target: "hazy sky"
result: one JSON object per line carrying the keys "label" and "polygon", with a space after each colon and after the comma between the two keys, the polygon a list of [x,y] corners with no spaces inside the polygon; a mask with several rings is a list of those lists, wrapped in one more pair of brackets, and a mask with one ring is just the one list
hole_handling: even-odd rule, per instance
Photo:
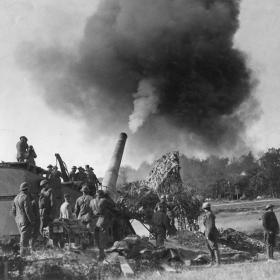
{"label": "hazy sky", "polygon": [[[98,176],[103,176],[112,152],[117,137],[108,139],[100,132],[95,136],[85,136],[87,128],[83,120],[76,116],[72,117],[51,109],[47,106],[42,96],[41,88],[30,79],[30,75],[19,67],[15,60],[14,54],[22,41],[38,41],[45,45],[50,42],[67,43],[70,47],[75,45],[83,35],[83,30],[87,17],[93,14],[98,1],[87,0],[0,0],[0,7],[0,119],[0,145],[0,160],[7,161],[14,161],[16,152],[15,145],[20,135],[26,135],[38,154],[37,165],[44,167],[49,163],[55,163],[54,153],[59,152],[68,166],[91,164],[95,169]],[[256,153],[273,146],[280,147],[280,100],[279,96],[280,90],[280,40],[279,36],[280,24],[280,0],[243,0],[241,4],[240,28],[235,38],[235,44],[247,54],[250,67],[254,70],[254,75],[259,81],[255,94],[260,103],[262,112],[258,120],[249,127],[245,140]],[[128,138],[123,163],[137,166],[144,160],[153,160],[153,154],[148,155],[136,152],[138,147],[132,146]]]}

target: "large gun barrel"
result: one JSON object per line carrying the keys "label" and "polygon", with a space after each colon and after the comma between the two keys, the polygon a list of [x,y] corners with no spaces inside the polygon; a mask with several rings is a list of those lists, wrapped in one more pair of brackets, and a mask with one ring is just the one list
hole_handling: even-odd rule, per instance
{"label": "large gun barrel", "polygon": [[127,134],[122,132],[120,135],[116,145],[108,168],[105,174],[102,184],[105,187],[113,194],[117,193],[116,192],[116,184],[118,176],[120,166],[126,141],[127,137]]}

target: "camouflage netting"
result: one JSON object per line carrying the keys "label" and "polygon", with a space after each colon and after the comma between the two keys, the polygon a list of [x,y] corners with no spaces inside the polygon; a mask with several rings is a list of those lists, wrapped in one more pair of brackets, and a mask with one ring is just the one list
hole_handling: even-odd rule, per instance
{"label": "camouflage netting", "polygon": [[153,210],[161,195],[171,194],[174,200],[174,203],[179,207],[176,207],[177,216],[182,215],[186,217],[189,222],[197,218],[200,213],[200,203],[196,198],[192,197],[188,191],[183,186],[180,174],[179,153],[177,152],[169,152],[154,162],[153,167],[147,178],[148,179],[136,181],[123,185],[118,191],[121,197],[125,197],[126,205],[131,212],[136,213],[142,207],[144,212]]}
{"label": "camouflage netting", "polygon": [[182,191],[182,182],[179,170],[180,170],[179,159],[179,152],[171,152],[164,155],[158,160],[154,162],[153,167],[146,181],[147,186],[154,191],[159,194],[173,194]]}

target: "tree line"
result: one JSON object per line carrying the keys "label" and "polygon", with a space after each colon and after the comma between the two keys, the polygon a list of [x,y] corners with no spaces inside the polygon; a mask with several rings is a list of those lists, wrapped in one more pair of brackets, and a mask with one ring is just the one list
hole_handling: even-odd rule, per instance
{"label": "tree line", "polygon": [[[258,196],[280,197],[280,149],[270,148],[257,158],[250,152],[239,157],[231,158],[226,157],[210,156],[206,159],[190,158],[184,155],[180,155],[180,163],[181,169],[180,171],[184,186],[193,194],[214,199],[219,198],[230,199],[255,198]],[[136,170],[128,166],[122,167],[120,171],[119,182],[121,184],[131,181],[145,178],[153,166],[145,162]]]}

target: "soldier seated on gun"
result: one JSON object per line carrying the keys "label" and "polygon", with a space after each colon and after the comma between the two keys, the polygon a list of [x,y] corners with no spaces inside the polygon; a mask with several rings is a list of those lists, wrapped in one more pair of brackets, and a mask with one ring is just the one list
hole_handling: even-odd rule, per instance
{"label": "soldier seated on gun", "polygon": [[273,210],[274,206],[272,204],[268,204],[265,208],[265,212],[262,217],[262,219],[264,230],[264,237],[267,249],[267,255],[268,261],[272,261],[274,258],[273,253],[274,255],[274,249],[276,245],[276,236],[279,232],[279,225],[275,214]]}
{"label": "soldier seated on gun", "polygon": [[64,194],[64,201],[60,207],[60,219],[72,220],[73,219],[73,215],[71,205],[71,195],[67,193],[68,194]]}
{"label": "soldier seated on gun", "polygon": [[159,249],[160,248],[164,247],[164,241],[166,237],[166,233],[168,229],[169,231],[169,224],[168,219],[165,212],[164,211],[164,205],[161,203],[160,202],[157,206],[156,212],[154,212],[152,222],[152,226],[153,230],[152,231],[154,232],[156,240],[156,245]]}
{"label": "soldier seated on gun", "polygon": [[205,229],[204,235],[205,235],[206,240],[208,249],[209,249],[211,256],[211,262],[210,266],[215,264],[216,266],[220,265],[220,255],[218,247],[218,239],[219,233],[216,227],[215,222],[215,216],[211,210],[211,205],[209,202],[205,202],[204,204],[203,202],[202,208],[204,211],[203,222]]}

